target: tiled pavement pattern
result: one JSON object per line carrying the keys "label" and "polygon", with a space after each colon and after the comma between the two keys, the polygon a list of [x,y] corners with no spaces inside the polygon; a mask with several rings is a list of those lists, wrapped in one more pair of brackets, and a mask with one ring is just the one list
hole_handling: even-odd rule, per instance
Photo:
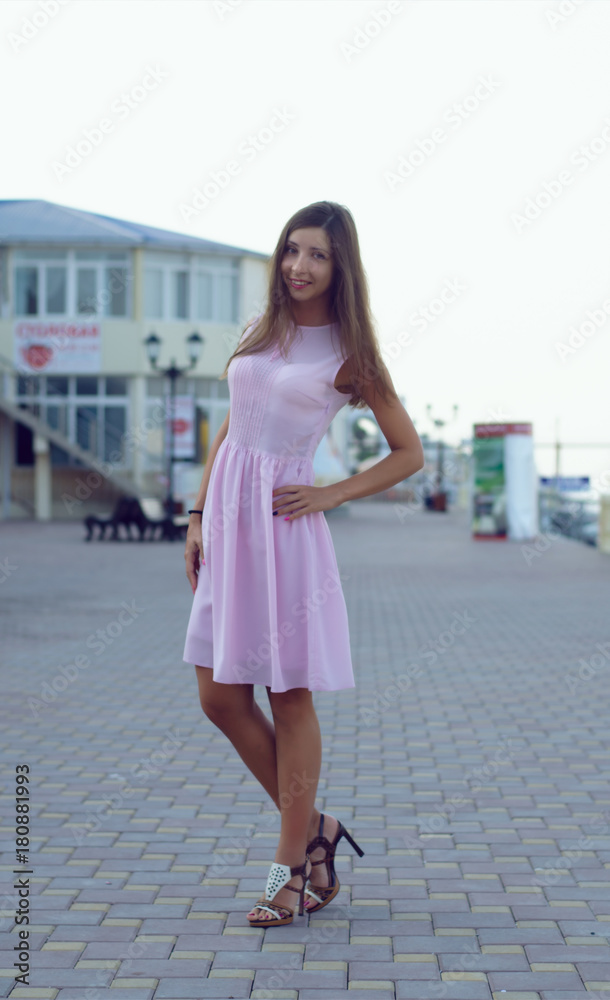
{"label": "tiled pavement pattern", "polygon": [[[3,819],[4,909],[0,997],[71,1000],[187,1000],[191,998],[470,1000],[574,1000],[581,997],[610,998],[610,831],[608,682],[610,675],[609,557],[571,540],[542,538],[537,550],[514,543],[472,541],[465,512],[411,512],[377,500],[355,503],[329,517],[348,603],[357,689],[316,696],[325,745],[319,803],[342,819],[367,853],[360,860],[342,843],[338,863],[342,889],[334,905],[289,927],[259,931],[248,928],[244,914],[262,891],[279,829],[274,809],[228,743],[199,710],[193,667],[180,661],[190,597],[179,543],[83,543],[80,526],[20,524],[0,527],[3,623],[2,750],[7,765]],[[15,987],[12,870],[14,862],[13,764],[23,761],[32,769],[33,862],[30,987]]]}

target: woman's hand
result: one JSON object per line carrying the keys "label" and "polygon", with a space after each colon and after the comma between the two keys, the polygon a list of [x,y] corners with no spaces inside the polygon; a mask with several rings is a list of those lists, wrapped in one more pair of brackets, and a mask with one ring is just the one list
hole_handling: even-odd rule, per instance
{"label": "woman's hand", "polygon": [[298,484],[294,485],[290,484],[275,488],[272,492],[273,501],[272,505],[273,515],[282,516],[291,521],[305,514],[333,509],[341,505],[342,501],[336,484],[320,487]]}
{"label": "woman's hand", "polygon": [[191,517],[187,532],[184,558],[186,563],[186,574],[191,584],[193,595],[196,591],[200,562],[205,563],[203,548],[201,518],[197,515]]}

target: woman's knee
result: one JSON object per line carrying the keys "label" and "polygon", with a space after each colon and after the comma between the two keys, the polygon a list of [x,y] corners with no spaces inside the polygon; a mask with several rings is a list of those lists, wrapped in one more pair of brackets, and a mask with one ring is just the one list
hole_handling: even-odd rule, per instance
{"label": "woman's knee", "polygon": [[[251,686],[223,684],[213,681],[213,673],[211,668],[196,666],[201,708],[209,720],[221,729],[230,727],[232,723],[238,722],[248,708],[248,703],[251,698]],[[246,687],[250,687],[250,691],[246,691]]]}
{"label": "woman's knee", "polygon": [[297,688],[281,693],[268,693],[269,701],[275,725],[293,726],[313,711],[313,704],[311,692],[304,688]]}

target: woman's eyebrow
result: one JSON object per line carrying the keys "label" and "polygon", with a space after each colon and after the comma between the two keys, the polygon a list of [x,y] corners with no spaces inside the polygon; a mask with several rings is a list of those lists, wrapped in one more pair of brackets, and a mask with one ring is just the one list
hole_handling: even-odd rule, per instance
{"label": "woman's eyebrow", "polygon": [[[309,247],[310,250],[318,250],[321,252],[325,253],[329,253],[329,251],[319,247],[313,246]],[[294,241],[288,239],[287,244],[291,244],[298,247],[300,245]]]}

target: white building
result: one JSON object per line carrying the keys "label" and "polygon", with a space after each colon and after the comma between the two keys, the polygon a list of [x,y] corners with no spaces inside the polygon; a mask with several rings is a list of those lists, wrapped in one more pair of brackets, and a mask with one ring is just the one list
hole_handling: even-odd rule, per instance
{"label": "white building", "polygon": [[261,311],[266,295],[268,258],[264,254],[38,200],[0,201],[0,465],[1,517],[69,517],[112,506],[119,492],[158,496],[166,493],[167,380],[152,371],[144,341],[153,332],[162,340],[159,365],[188,366],[187,337],[196,332],[205,340],[197,366],[176,381],[180,407],[175,453],[199,475],[209,447],[229,408],[227,380],[217,381],[246,321]]}

